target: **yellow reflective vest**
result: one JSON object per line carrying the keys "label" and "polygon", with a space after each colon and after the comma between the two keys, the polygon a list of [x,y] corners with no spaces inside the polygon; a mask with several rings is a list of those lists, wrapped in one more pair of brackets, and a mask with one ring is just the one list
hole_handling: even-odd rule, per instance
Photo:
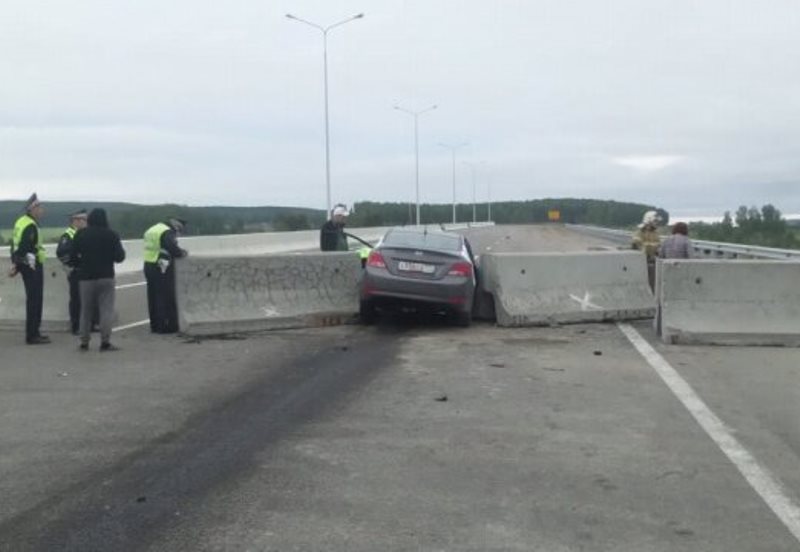
{"label": "yellow reflective vest", "polygon": [[38,222],[27,214],[17,219],[13,230],[11,250],[12,250],[12,256],[16,257],[18,248],[24,233],[31,225],[36,226],[37,230],[37,240],[35,244],[37,261],[41,264],[43,264],[47,257],[46,251],[41,242],[41,234],[38,230]]}
{"label": "yellow reflective vest", "polygon": [[170,230],[170,227],[164,223],[158,223],[150,228],[146,231],[143,238],[144,244],[144,262],[154,264],[158,262],[161,252],[161,239],[164,233]]}

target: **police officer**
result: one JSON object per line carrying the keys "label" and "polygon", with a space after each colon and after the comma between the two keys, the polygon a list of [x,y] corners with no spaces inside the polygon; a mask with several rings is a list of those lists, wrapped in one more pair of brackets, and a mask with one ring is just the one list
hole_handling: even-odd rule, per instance
{"label": "police officer", "polygon": [[39,222],[44,213],[44,209],[35,192],[27,201],[25,214],[18,218],[14,226],[11,247],[12,268],[10,274],[13,278],[16,274],[21,274],[25,288],[26,298],[26,343],[30,345],[46,344],[50,343],[50,339],[40,333],[40,329],[42,318],[44,287],[44,278],[43,265],[46,259],[46,254],[39,229]]}
{"label": "police officer", "polygon": [[179,247],[177,239],[185,227],[186,221],[176,218],[171,218],[166,222],[161,222],[148,229],[144,235],[144,272],[147,283],[148,308],[151,332],[165,334],[178,332],[178,317],[175,292],[175,259],[182,258],[188,255],[187,251]]}
{"label": "police officer", "polygon": [[320,247],[321,251],[349,251],[349,246],[347,236],[344,229],[349,212],[345,205],[339,204],[331,210],[331,217],[322,227],[320,231]]}
{"label": "police officer", "polygon": [[58,244],[56,253],[66,272],[69,285],[69,310],[71,329],[72,335],[78,335],[79,330],[81,306],[79,281],[72,256],[74,239],[77,232],[87,226],[87,211],[84,209],[71,213],[69,227],[65,230],[60,239]]}

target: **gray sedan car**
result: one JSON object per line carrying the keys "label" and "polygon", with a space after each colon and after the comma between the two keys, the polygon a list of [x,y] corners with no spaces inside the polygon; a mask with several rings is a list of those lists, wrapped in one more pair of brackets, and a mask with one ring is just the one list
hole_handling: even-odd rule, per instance
{"label": "gray sedan car", "polygon": [[469,326],[476,284],[476,269],[469,242],[462,235],[421,227],[409,228],[394,228],[390,229],[370,254],[366,263],[360,291],[361,318],[367,323],[372,323],[380,310],[412,308],[419,311],[443,312],[451,315],[459,325]]}

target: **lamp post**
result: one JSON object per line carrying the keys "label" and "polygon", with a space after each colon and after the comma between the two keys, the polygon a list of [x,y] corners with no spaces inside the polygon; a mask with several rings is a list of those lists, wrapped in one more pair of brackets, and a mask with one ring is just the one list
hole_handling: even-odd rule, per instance
{"label": "lamp post", "polygon": [[324,97],[324,117],[325,139],[326,177],[326,194],[327,212],[329,217],[332,207],[330,173],[330,150],[329,117],[328,82],[327,40],[328,31],[357,19],[363,18],[364,14],[360,13],[326,27],[317,24],[290,14],[286,14],[286,18],[308,25],[322,32],[323,38],[323,63]]}
{"label": "lamp post", "polygon": [[419,151],[418,128],[418,120],[419,116],[430,111],[437,109],[437,105],[433,105],[422,110],[414,111],[395,105],[394,109],[413,116],[414,120],[415,159],[415,178],[416,200],[416,225],[419,226],[421,221],[420,214],[420,197],[419,174]]}
{"label": "lamp post", "polygon": [[477,223],[477,188],[476,177],[477,167],[484,164],[483,161],[476,163],[469,162],[465,161],[464,164],[470,167],[472,172],[472,203],[473,219],[473,223]]}
{"label": "lamp post", "polygon": [[452,145],[443,143],[439,143],[440,146],[449,149],[452,155],[452,191],[453,199],[452,212],[453,224],[457,224],[456,201],[456,150],[469,144],[466,141],[458,144]]}

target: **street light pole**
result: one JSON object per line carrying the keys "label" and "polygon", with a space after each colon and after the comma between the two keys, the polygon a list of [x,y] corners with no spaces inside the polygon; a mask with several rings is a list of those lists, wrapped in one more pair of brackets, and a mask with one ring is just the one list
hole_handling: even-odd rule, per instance
{"label": "street light pole", "polygon": [[416,225],[419,226],[421,221],[420,212],[420,194],[419,171],[419,151],[418,128],[418,122],[419,116],[430,111],[437,109],[437,105],[433,105],[422,110],[416,111],[409,110],[396,105],[395,104],[394,109],[413,116],[414,120],[415,159],[415,168],[416,174],[415,178],[416,196]]}
{"label": "street light pole", "polygon": [[451,150],[452,156],[452,189],[453,199],[452,212],[453,224],[457,224],[456,197],[456,151],[460,148],[466,146],[466,141],[458,144],[452,145],[441,143],[439,144],[440,146]]}
{"label": "street light pole", "polygon": [[329,127],[328,70],[327,41],[328,32],[334,28],[364,17],[364,13],[360,13],[326,27],[317,24],[290,14],[286,14],[287,18],[310,26],[315,28],[321,32],[323,37],[323,48],[324,104],[325,151],[326,169],[326,201],[328,217],[330,215],[332,208],[330,173],[330,138]]}
{"label": "street light pole", "polygon": [[491,192],[491,177],[487,177],[487,222],[492,222],[491,209],[492,199]]}
{"label": "street light pole", "polygon": [[476,174],[478,165],[483,165],[485,162],[473,163],[465,161],[464,164],[470,167],[472,172],[472,199],[473,223],[477,223],[477,191]]}

